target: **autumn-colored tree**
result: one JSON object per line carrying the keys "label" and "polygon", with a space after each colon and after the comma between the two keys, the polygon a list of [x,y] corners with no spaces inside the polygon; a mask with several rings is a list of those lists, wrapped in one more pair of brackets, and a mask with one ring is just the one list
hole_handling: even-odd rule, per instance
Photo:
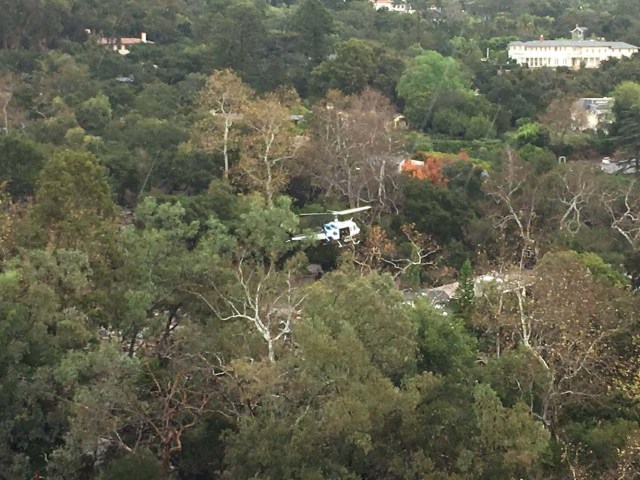
{"label": "autumn-colored tree", "polygon": [[384,230],[380,225],[374,225],[363,234],[364,238],[356,251],[357,255],[354,259],[360,265],[362,273],[371,272],[383,268],[384,264],[384,260],[395,251],[395,244],[388,236]]}
{"label": "autumn-colored tree", "polygon": [[470,156],[464,151],[462,151],[456,155],[438,152],[417,152],[414,160],[406,160],[402,162],[401,167],[402,171],[420,180],[427,180],[437,185],[447,186],[448,180],[443,171],[443,166],[460,161],[468,161]]}
{"label": "autumn-colored tree", "polygon": [[533,412],[541,418],[553,432],[557,432],[560,414],[567,406],[605,393],[613,384],[616,354],[612,346],[615,336],[633,320],[628,315],[632,310],[628,295],[622,288],[611,288],[593,275],[574,251],[546,255],[530,275],[520,275],[515,272],[498,282],[480,285],[481,295],[476,301],[474,323],[493,339],[490,350],[494,355],[503,356],[520,350],[530,358],[529,368],[539,376],[532,394],[539,396],[533,404]]}
{"label": "autumn-colored tree", "polygon": [[289,110],[282,101],[282,95],[270,94],[264,97],[255,100],[246,106],[243,119],[243,126],[244,134],[239,146],[240,158],[237,169],[240,176],[240,181],[250,188],[259,191],[265,198],[268,206],[273,206],[276,195],[286,186],[292,164],[300,145],[300,140],[296,138]]}
{"label": "autumn-colored tree", "polygon": [[402,171],[420,180],[427,180],[437,185],[446,186],[447,180],[442,173],[443,161],[432,157],[428,157],[424,160],[418,161],[406,160],[401,164]]}
{"label": "autumn-colored tree", "polygon": [[204,88],[200,92],[198,108],[204,117],[195,126],[190,140],[194,146],[200,147],[209,152],[221,153],[224,160],[224,169],[223,173],[225,178],[229,177],[231,150],[236,147],[237,137],[237,131],[233,128],[234,124],[242,124],[245,110],[253,94],[252,90],[244,84],[236,74],[228,70],[215,71],[208,77]]}

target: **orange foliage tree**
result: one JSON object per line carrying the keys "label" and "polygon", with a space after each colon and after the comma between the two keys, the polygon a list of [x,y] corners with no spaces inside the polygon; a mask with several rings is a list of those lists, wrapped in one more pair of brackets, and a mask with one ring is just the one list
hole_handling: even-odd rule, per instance
{"label": "orange foliage tree", "polygon": [[469,161],[469,157],[467,153],[463,151],[457,154],[451,154],[439,152],[418,152],[414,155],[415,159],[405,160],[401,166],[401,170],[414,177],[421,180],[427,180],[435,184],[443,186],[447,186],[447,179],[443,173],[443,167],[448,164],[460,161]]}

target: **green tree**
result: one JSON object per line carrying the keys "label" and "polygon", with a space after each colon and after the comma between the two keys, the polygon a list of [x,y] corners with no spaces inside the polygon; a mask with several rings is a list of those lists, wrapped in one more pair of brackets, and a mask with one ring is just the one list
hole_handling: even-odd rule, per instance
{"label": "green tree", "polygon": [[162,480],[169,477],[153,457],[147,453],[138,453],[132,456],[127,456],[117,459],[112,462],[103,470],[98,478],[100,480]]}
{"label": "green tree", "polygon": [[[355,335],[359,338],[372,362],[385,376],[397,381],[414,369],[416,343],[415,336],[416,327],[409,319],[399,301],[398,291],[393,288],[390,277],[385,276],[369,278],[354,277],[354,272],[345,271],[330,276],[324,281],[316,284],[316,288],[311,291],[306,303],[308,313],[313,312],[312,318],[321,323],[335,336],[342,328],[352,329]],[[338,310],[343,314],[337,315]]]}
{"label": "green tree", "polygon": [[616,86],[612,94],[614,98],[614,113],[618,114],[624,111],[640,104],[640,83],[629,81],[624,81]]}
{"label": "green tree", "polygon": [[[147,332],[146,338],[152,340],[145,351],[141,350],[135,358],[128,358],[111,342],[104,340],[98,348],[69,355],[62,364],[58,374],[73,395],[73,408],[70,427],[64,445],[56,450],[51,469],[53,474],[65,476],[78,472],[78,465],[87,462],[87,457],[95,464],[107,467],[103,475],[111,471],[121,471],[123,464],[133,466],[141,463],[146,466],[146,470],[158,472],[160,479],[172,471],[172,461],[182,450],[182,436],[194,427],[213,410],[216,375],[211,374],[221,367],[214,353],[198,341],[191,341],[183,335],[196,336],[204,333],[193,325],[184,323],[180,332],[171,332],[171,341],[162,341],[163,332]],[[129,461],[123,460],[120,455],[131,456]]]}
{"label": "green tree", "polygon": [[3,49],[18,49],[25,48],[44,49],[51,46],[59,37],[65,22],[70,12],[71,1],[65,0],[26,1],[19,5],[7,0],[4,0],[0,5],[4,13],[0,25],[0,43]]}
{"label": "green tree", "polygon": [[403,178],[402,189],[404,198],[400,211],[409,223],[414,223],[418,231],[429,234],[439,243],[443,245],[449,244],[453,240],[463,241],[465,228],[473,219],[477,218],[477,214],[469,202],[465,192],[457,189],[450,189],[445,186],[437,185],[427,181],[410,178]]}
{"label": "green tree", "polygon": [[394,53],[374,42],[352,38],[337,45],[335,53],[332,57],[325,60],[313,69],[311,76],[311,86],[314,93],[319,96],[325,95],[330,89],[338,89],[346,94],[359,94],[367,87],[372,87],[380,90],[389,98],[395,97],[395,87],[404,67],[402,60]]}
{"label": "green tree", "polygon": [[[274,363],[280,355],[280,350],[290,338],[300,306],[300,290],[293,280],[300,270],[300,258],[289,254],[296,246],[288,241],[289,233],[298,229],[298,219],[291,211],[291,201],[282,195],[271,206],[261,195],[252,195],[243,199],[241,208],[248,210],[240,215],[235,226],[236,241],[227,241],[224,260],[217,269],[211,267],[213,262],[209,260],[209,267],[204,274],[214,288],[203,288],[192,291],[218,320],[242,325],[247,337],[252,339],[245,347],[251,351],[251,357],[260,356]],[[225,230],[218,225],[201,242],[202,253],[210,252],[211,246],[220,244]]]}
{"label": "green tree", "polygon": [[533,166],[534,170],[537,174],[543,174],[549,171],[558,164],[556,157],[553,152],[547,149],[536,146],[530,143],[527,143],[518,149],[517,153],[521,159]]}
{"label": "green tree", "polygon": [[80,126],[91,133],[100,134],[110,122],[112,113],[108,97],[103,93],[78,105],[75,111],[76,118]]}
{"label": "green tree", "polygon": [[39,69],[33,73],[38,76],[36,86],[38,90],[35,100],[38,110],[48,116],[49,110],[56,98],[61,98],[65,104],[74,107],[83,102],[95,97],[100,98],[99,83],[92,81],[90,68],[74,55],[57,51],[50,51],[43,58],[39,65]]}
{"label": "green tree", "polygon": [[15,197],[25,197],[33,194],[38,175],[45,161],[45,157],[40,146],[30,138],[19,134],[8,134],[0,136],[0,180],[8,182],[7,191]]}
{"label": "green tree", "polygon": [[434,112],[431,122],[432,124],[432,129],[435,133],[446,134],[447,136],[460,138],[464,136],[467,128],[467,118],[463,112],[451,109],[444,109]]}
{"label": "green tree", "polygon": [[460,64],[454,58],[446,57],[435,51],[423,51],[417,55],[406,69],[399,80],[397,88],[398,96],[405,101],[405,114],[412,125],[418,128],[424,128],[430,124],[433,110],[441,95],[447,92],[455,92],[457,96],[471,97],[470,80]]}
{"label": "green tree", "polygon": [[161,82],[153,82],[145,85],[144,88],[135,98],[133,107],[135,111],[146,117],[152,117],[160,119],[173,119],[174,121],[180,112],[179,92],[177,86],[170,86]]}
{"label": "green tree", "polygon": [[328,53],[331,46],[331,35],[334,29],[332,17],[327,9],[320,0],[304,0],[298,4],[297,9],[291,19],[291,27],[299,34],[298,44],[298,48],[304,55],[310,59],[313,65],[317,64],[324,60]]}
{"label": "green tree", "polygon": [[213,42],[217,46],[214,50],[216,68],[230,68],[238,73],[246,81],[257,88],[265,84],[261,76],[264,54],[268,43],[268,33],[264,21],[262,13],[255,3],[244,1],[229,4],[213,16],[206,28],[211,33]]}
{"label": "green tree", "polygon": [[[617,336],[628,328],[634,316],[630,299],[622,288],[612,287],[590,272],[576,252],[547,253],[535,268],[535,281],[519,280],[520,287],[507,292],[497,284],[484,286],[474,317],[475,325],[483,329],[488,339],[492,337],[496,340],[486,345],[487,350],[495,354],[515,349],[510,338],[514,338],[525,368],[511,374],[519,377],[519,382],[535,382],[526,390],[531,390],[536,399],[531,405],[533,410],[556,436],[562,429],[562,414],[571,406],[579,406],[587,396],[605,396],[613,379],[610,369],[614,356],[618,355]],[[585,303],[571,292],[580,291],[591,300]],[[530,402],[530,392],[524,392],[524,401]],[[517,330],[517,337],[510,337]]]}
{"label": "green tree", "polygon": [[518,146],[521,147],[529,144],[534,146],[543,148],[548,146],[550,142],[550,135],[547,129],[541,124],[537,122],[533,122],[520,126],[516,132],[515,137]]}
{"label": "green tree", "polygon": [[366,87],[373,78],[375,71],[375,58],[373,49],[367,42],[356,39],[350,39],[336,47],[335,58],[325,60],[312,71],[312,84],[318,93],[326,92],[331,88],[337,88],[348,94],[359,93]]}
{"label": "green tree", "polygon": [[[361,277],[354,272],[340,271],[324,277],[310,287],[302,321],[298,322],[292,336],[297,349],[276,364],[267,367],[256,362],[236,362],[237,385],[242,387],[244,406],[238,401],[238,408],[254,410],[255,414],[244,417],[236,432],[230,433],[226,458],[229,478],[250,477],[260,470],[264,475],[286,478],[305,476],[312,478],[336,477],[361,478],[367,475],[403,477],[409,471],[423,474],[428,470],[427,461],[418,456],[411,463],[414,453],[410,438],[404,436],[398,427],[400,422],[418,427],[413,417],[417,404],[416,389],[399,386],[400,378],[412,370],[415,331],[389,279],[376,276]],[[275,393],[288,391],[287,396]],[[390,376],[398,386],[394,388]]]}
{"label": "green tree", "polygon": [[493,122],[484,114],[480,114],[470,118],[467,123],[465,133],[465,138],[473,140],[479,139],[494,138],[496,135],[496,129]]}
{"label": "green tree", "polygon": [[456,312],[466,322],[470,322],[473,313],[475,298],[475,284],[473,271],[470,260],[466,258],[458,274],[458,288],[456,292],[456,298],[455,302]]}
{"label": "green tree", "polygon": [[[124,142],[128,149],[135,154],[135,161],[115,166],[120,171],[125,170],[127,175],[131,175],[134,168],[140,181],[139,195],[152,188],[161,188],[168,192],[176,190],[185,190],[185,177],[189,178],[189,172],[182,173],[178,167],[177,163],[183,160],[177,153],[179,145],[186,139],[186,132],[179,123],[172,120],[160,119],[152,117],[143,117],[134,113],[126,116],[109,130],[109,140]],[[112,145],[105,153],[111,155],[119,150],[116,145]],[[117,158],[119,163],[126,159]]]}
{"label": "green tree", "polygon": [[37,201],[32,210],[34,220],[47,234],[50,242],[59,247],[64,246],[80,248],[89,253],[92,260],[100,259],[104,255],[117,210],[112,198],[111,191],[105,175],[105,170],[91,153],[83,152],[75,152],[67,150],[57,153],[45,163],[39,177],[35,196]]}
{"label": "green tree", "polygon": [[425,371],[440,375],[450,375],[454,378],[464,378],[472,367],[476,357],[475,347],[477,342],[466,330],[464,325],[459,320],[443,315],[426,302],[422,301],[417,303],[414,311],[410,314],[416,323],[418,331],[418,357],[417,361],[418,371]]}
{"label": "green tree", "polygon": [[[534,472],[534,467],[541,465],[542,455],[549,445],[550,435],[541,423],[534,420],[526,404],[522,403],[517,404],[511,409],[503,407],[496,393],[487,385],[480,384],[474,388],[474,412],[476,416],[479,433],[476,439],[478,452],[475,460],[481,462],[482,478],[493,478],[519,476]],[[480,459],[490,457],[490,461],[484,462]]]}
{"label": "green tree", "polygon": [[82,305],[90,286],[91,271],[87,256],[77,251],[59,249],[54,251],[26,250],[3,265],[3,271],[0,275],[0,384],[0,401],[3,407],[0,413],[0,478],[33,478],[37,471],[44,472],[48,455],[62,439],[67,428],[68,404],[54,373],[63,356],[72,351],[82,351],[93,339],[90,319]]}
{"label": "green tree", "polygon": [[638,125],[640,118],[640,84],[632,81],[625,81],[616,86],[613,95],[615,100],[613,109],[615,117],[611,134],[614,136],[616,145],[620,152],[636,160],[640,158],[640,129]]}

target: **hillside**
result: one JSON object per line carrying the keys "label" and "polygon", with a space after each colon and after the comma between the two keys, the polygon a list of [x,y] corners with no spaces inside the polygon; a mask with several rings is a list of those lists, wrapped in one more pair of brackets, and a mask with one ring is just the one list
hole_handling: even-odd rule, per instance
{"label": "hillside", "polygon": [[[635,479],[640,461],[640,364],[638,360],[640,261],[640,55],[623,53],[621,45],[640,46],[640,21],[628,0],[543,1],[429,0],[373,4],[367,1],[295,0],[284,2],[194,0],[0,0],[0,479],[106,480],[305,479]],[[560,64],[558,44],[586,50]],[[600,57],[611,44],[619,58]]]}

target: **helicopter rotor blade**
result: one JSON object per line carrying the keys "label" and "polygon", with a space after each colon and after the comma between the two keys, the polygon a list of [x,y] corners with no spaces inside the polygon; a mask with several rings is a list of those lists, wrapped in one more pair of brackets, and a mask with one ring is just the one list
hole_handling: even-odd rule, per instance
{"label": "helicopter rotor blade", "polygon": [[300,213],[299,216],[309,216],[330,215],[333,213],[331,212],[316,212],[314,213]]}
{"label": "helicopter rotor blade", "polygon": [[349,215],[349,214],[363,211],[373,208],[370,206],[362,206],[364,207],[360,207],[339,211],[329,211],[329,213],[337,216],[340,215]]}

